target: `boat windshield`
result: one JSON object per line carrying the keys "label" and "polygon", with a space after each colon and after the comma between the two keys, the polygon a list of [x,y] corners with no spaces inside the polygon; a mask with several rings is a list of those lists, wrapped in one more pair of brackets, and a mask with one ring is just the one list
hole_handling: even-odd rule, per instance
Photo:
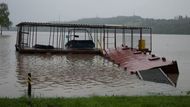
{"label": "boat windshield", "polygon": [[93,40],[91,33],[91,31],[90,33],[88,29],[69,29],[68,32],[68,36],[67,34],[68,41],[73,40]]}

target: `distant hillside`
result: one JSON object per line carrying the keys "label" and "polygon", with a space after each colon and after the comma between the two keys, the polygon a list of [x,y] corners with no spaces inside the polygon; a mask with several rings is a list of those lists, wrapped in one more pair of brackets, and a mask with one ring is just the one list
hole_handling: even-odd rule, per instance
{"label": "distant hillside", "polygon": [[130,26],[145,26],[152,27],[153,29],[153,33],[162,34],[190,34],[190,18],[186,16],[186,17],[179,16],[173,19],[159,19],[143,18],[139,16],[117,16],[119,17],[103,18],[88,18],[82,19],[75,21],[69,22],[67,23],[84,24],[118,24]]}

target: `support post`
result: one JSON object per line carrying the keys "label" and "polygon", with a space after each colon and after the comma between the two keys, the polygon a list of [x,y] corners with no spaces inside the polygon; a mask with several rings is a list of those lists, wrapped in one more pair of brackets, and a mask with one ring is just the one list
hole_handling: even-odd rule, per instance
{"label": "support post", "polygon": [[37,43],[37,25],[36,27],[35,38],[35,46]]}
{"label": "support post", "polygon": [[28,73],[28,97],[31,98],[31,90],[32,92],[31,87],[31,73]]}
{"label": "support post", "polygon": [[65,44],[65,29],[64,27],[63,36],[63,40],[62,47],[65,48],[64,46]]}
{"label": "support post", "polygon": [[30,48],[31,45],[31,26],[29,26],[29,43],[28,44]]}
{"label": "support post", "polygon": [[150,51],[152,51],[152,28],[150,28]]}
{"label": "support post", "polygon": [[59,31],[60,35],[59,33],[59,48],[61,49],[62,48],[61,44],[62,40],[62,31],[63,33],[62,28],[60,28]]}
{"label": "support post", "polygon": [[104,26],[103,33],[103,50],[105,50],[105,28]]}
{"label": "support post", "polygon": [[27,46],[29,46],[29,26],[26,27],[28,28],[27,30],[28,34],[27,32]]}
{"label": "support post", "polygon": [[122,43],[124,47],[126,45],[126,41],[124,40],[126,40],[125,35],[125,29],[123,27],[123,31],[122,40],[123,43]]}
{"label": "support post", "polygon": [[140,29],[140,40],[142,40],[142,29]]}
{"label": "support post", "polygon": [[109,46],[109,32],[107,28],[107,50]]}
{"label": "support post", "polygon": [[20,50],[21,46],[22,36],[22,26],[19,27],[18,36],[18,47]]}
{"label": "support post", "polygon": [[133,29],[131,29],[131,49],[133,49]]}
{"label": "support post", "polygon": [[59,28],[57,26],[57,36],[56,45],[58,49],[59,46]]}
{"label": "support post", "polygon": [[52,27],[50,27],[50,31],[49,40],[49,46],[51,43],[51,37]]}
{"label": "support post", "polygon": [[114,36],[114,46],[116,50],[116,29],[115,27]]}
{"label": "support post", "polygon": [[32,47],[34,44],[34,26],[31,28],[33,28],[32,31]]}
{"label": "support post", "polygon": [[52,36],[53,34],[52,42],[52,46],[54,46],[54,37],[55,27],[53,27],[53,32]]}
{"label": "support post", "polygon": [[[75,27],[74,29],[73,40],[75,40],[75,33],[76,35]],[[72,37],[72,34],[71,35]],[[85,38],[86,40],[86,37]]]}

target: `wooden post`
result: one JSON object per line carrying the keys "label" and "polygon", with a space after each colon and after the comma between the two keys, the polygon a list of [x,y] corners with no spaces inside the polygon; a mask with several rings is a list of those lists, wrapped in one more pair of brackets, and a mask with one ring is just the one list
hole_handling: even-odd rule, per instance
{"label": "wooden post", "polygon": [[31,98],[31,90],[32,92],[31,87],[31,73],[28,73],[28,97]]}

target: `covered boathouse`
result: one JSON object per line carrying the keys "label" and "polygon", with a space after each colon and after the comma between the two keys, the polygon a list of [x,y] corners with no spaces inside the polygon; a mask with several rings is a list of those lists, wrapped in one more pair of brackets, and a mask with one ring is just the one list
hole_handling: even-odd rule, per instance
{"label": "covered boathouse", "polygon": [[[112,48],[116,49],[117,47],[126,46],[130,47],[132,49],[134,48],[151,52],[152,48],[152,29],[148,27],[131,27],[123,25],[98,25],[76,24],[71,24],[49,23],[42,23],[26,22],[22,22],[17,25],[18,29],[16,44],[16,50],[20,52],[21,53],[40,53],[44,52],[59,53],[89,53],[100,54],[100,52],[104,52],[107,49],[112,49]],[[79,39],[85,41],[83,40],[91,40],[94,44],[95,45],[93,49],[81,49],[83,48],[77,49],[78,48],[69,49],[66,44],[72,40],[76,40]],[[144,32],[148,33],[144,39],[142,33]],[[44,35],[44,32],[46,32],[46,35]],[[146,38],[146,42],[145,44],[145,40]],[[40,40],[43,39],[44,41]]]}
{"label": "covered boathouse", "polygon": [[163,57],[159,57],[152,53],[152,29],[149,27],[131,27],[123,25],[99,25],[77,24],[71,24],[49,23],[22,22],[17,25],[18,29],[17,31],[16,50],[20,53],[55,53],[64,54],[68,53],[83,54],[98,54],[102,56],[116,64],[120,67],[126,70],[131,74],[137,74],[140,79],[144,80],[157,82],[169,84],[176,86],[179,73],[177,63],[177,61],[171,61]]}

